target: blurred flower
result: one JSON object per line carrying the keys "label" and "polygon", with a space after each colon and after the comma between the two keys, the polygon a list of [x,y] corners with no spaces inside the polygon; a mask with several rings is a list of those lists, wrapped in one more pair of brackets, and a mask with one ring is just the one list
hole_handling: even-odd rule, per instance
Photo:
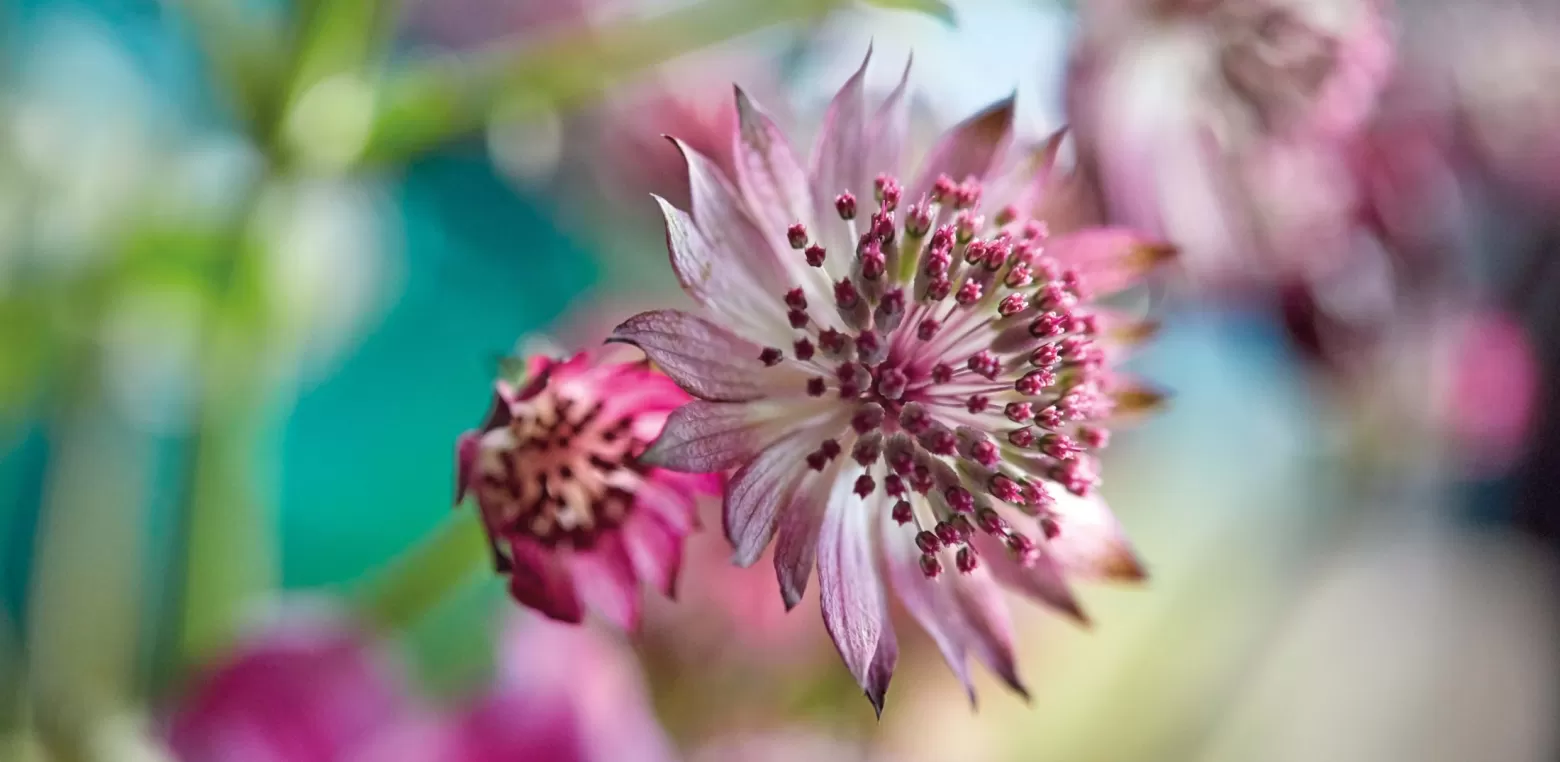
{"label": "blurred flower", "polygon": [[529,359],[524,387],[517,389],[504,379],[496,382],[493,407],[480,430],[464,433],[458,441],[458,502],[473,491],[492,545],[498,570],[509,575],[511,595],[518,601],[560,621],[581,622],[586,602],[618,626],[636,628],[640,613],[639,586],[643,581],[671,596],[681,561],[683,540],[695,525],[695,497],[718,489],[717,477],[678,473],[640,463],[637,456],[659,435],[670,411],[689,399],[676,385],[641,362],[607,362],[599,355],[582,353],[562,362],[539,356]]}
{"label": "blurred flower", "polygon": [[1376,0],[1109,0],[1083,4],[1084,23],[1068,83],[1069,117],[1079,134],[1080,162],[1097,186],[1111,219],[1163,235],[1183,249],[1188,268],[1203,282],[1270,281],[1275,275],[1324,269],[1346,249],[1353,216],[1353,186],[1343,151],[1350,136],[1365,122],[1388,75],[1392,56],[1385,20]]}
{"label": "blurred flower", "polygon": [[688,293],[703,305],[711,320],[674,309],[643,313],[618,326],[615,339],[637,345],[697,400],[678,409],[644,460],[692,473],[738,469],[725,492],[724,526],[740,565],[753,564],[776,535],[775,565],[787,607],[800,600],[816,559],[824,622],[849,669],[879,711],[898,653],[883,586],[885,577],[967,686],[969,651],[1021,692],[1000,582],[1081,618],[1063,575],[1136,580],[1143,573],[1109,509],[1093,493],[1106,418],[1158,399],[1106,367],[1114,316],[1084,306],[1087,294],[1129,287],[1167,251],[1126,230],[1095,228],[1053,237],[1027,213],[1048,173],[993,201],[990,220],[979,213],[983,190],[1010,137],[1014,104],[1003,101],[954,128],[933,148],[921,172],[907,188],[891,172],[897,170],[906,126],[905,81],[873,112],[863,102],[865,61],[832,102],[807,173],[772,120],[740,91],[735,185],[704,156],[681,142],[691,180],[693,216],[661,202],[673,266]]}
{"label": "blurred flower", "polygon": [[691,762],[790,762],[794,760],[809,760],[813,762],[887,762],[893,757],[860,744],[850,744],[804,731],[793,730],[763,734],[739,735],[715,740],[702,746],[691,758]]}
{"label": "blurred flower", "polygon": [[433,718],[413,703],[391,660],[368,645],[362,635],[339,621],[291,620],[240,645],[197,684],[173,714],[169,728],[169,744],[184,762],[334,762],[377,759],[428,760],[430,748],[402,748],[394,757],[369,756],[382,739],[400,728],[424,725]]}
{"label": "blurred flower", "polygon": [[588,627],[569,627],[531,618],[511,617],[499,645],[499,670],[493,690],[469,710],[457,725],[459,762],[509,762],[513,760],[536,760],[540,762],[661,762],[675,758],[671,745],[651,712],[648,698],[633,655],[621,644]]}

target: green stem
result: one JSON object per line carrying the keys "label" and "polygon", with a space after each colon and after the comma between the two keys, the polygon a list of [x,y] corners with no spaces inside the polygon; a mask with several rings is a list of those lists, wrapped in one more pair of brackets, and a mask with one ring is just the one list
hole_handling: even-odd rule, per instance
{"label": "green stem", "polygon": [[379,632],[392,632],[411,624],[455,590],[474,579],[479,571],[491,562],[491,552],[476,509],[458,509],[419,544],[404,552],[361,590],[358,596],[358,609],[363,620]]}
{"label": "green stem", "polygon": [[459,135],[479,130],[499,105],[565,108],[632,73],[692,50],[773,25],[820,16],[839,4],[839,0],[705,0],[650,19],[626,21],[603,27],[581,28],[488,55],[466,55],[427,63],[387,82],[380,97],[375,120],[364,155],[368,160],[383,162],[424,150]]}

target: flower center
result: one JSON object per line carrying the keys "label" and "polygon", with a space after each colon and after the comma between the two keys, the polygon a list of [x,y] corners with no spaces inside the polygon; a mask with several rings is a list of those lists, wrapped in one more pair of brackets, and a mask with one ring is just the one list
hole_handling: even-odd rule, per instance
{"label": "flower center", "polygon": [[496,532],[526,534],[550,546],[563,541],[575,547],[590,547],[600,532],[617,527],[633,507],[633,490],[645,468],[636,460],[649,443],[633,438],[631,417],[609,419],[601,415],[602,404],[572,398],[546,388],[533,397],[512,404],[508,424],[484,433],[476,480],[479,502],[490,528]]}
{"label": "flower center", "polygon": [[[896,500],[891,515],[902,525],[914,524],[924,573],[935,577],[941,570],[938,552],[951,549],[961,572],[975,569],[977,556],[969,541],[976,530],[992,534],[1027,562],[1035,557],[1034,541],[1003,519],[992,500],[1013,506],[1038,520],[1038,528],[1050,537],[1061,531],[1041,479],[1083,496],[1099,481],[1091,452],[1105,446],[1108,432],[1092,424],[1111,412],[1097,317],[1079,306],[1087,295],[1080,277],[1046,255],[1047,228],[1009,205],[989,221],[978,212],[983,187],[972,179],[959,184],[944,176],[895,223],[903,190],[896,178],[881,174],[876,181],[877,210],[863,227],[857,224],[857,201],[849,192],[838,195],[834,206],[855,245],[848,276],[832,283],[833,304],[811,305],[801,284],[782,296],[797,338],[789,350],[767,347],[758,358],[769,367],[787,363],[809,370],[805,393],[816,398],[836,397],[850,409],[851,430],[822,441],[807,461],[818,472],[845,451],[864,468],[885,461],[884,484],[878,485],[869,471],[858,478],[854,489],[864,499],[880,488]],[[788,241],[815,268],[823,268],[832,255],[799,222],[787,230]],[[909,501],[911,490],[926,499]]]}

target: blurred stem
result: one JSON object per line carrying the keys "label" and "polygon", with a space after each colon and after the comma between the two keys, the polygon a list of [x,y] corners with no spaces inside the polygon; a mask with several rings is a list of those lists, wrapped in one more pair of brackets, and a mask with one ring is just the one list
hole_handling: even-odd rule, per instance
{"label": "blurred stem", "polygon": [[506,103],[514,107],[559,108],[569,106],[637,70],[666,61],[682,53],[777,24],[820,16],[839,4],[839,0],[705,0],[650,19],[627,20],[600,27],[581,27],[494,53],[460,56],[430,62],[389,80],[384,84],[364,156],[371,161],[392,161],[434,146],[455,136],[479,130],[496,107]]}
{"label": "blurred stem", "polygon": [[475,577],[479,570],[491,562],[491,551],[477,511],[473,509],[458,509],[419,544],[407,550],[364,587],[358,595],[358,608],[362,619],[378,632],[392,632],[408,626],[462,585]]}
{"label": "blurred stem", "polygon": [[216,80],[214,91],[230,96],[247,129],[252,133],[274,119],[281,64],[276,52],[282,48],[281,31],[263,23],[234,0],[183,0],[184,12],[194,30],[196,42],[208,60]]}

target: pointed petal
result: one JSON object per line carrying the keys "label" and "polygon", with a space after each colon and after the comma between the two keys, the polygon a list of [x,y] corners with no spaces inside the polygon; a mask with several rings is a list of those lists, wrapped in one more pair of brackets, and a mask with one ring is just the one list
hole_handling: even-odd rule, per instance
{"label": "pointed petal", "polygon": [[794,223],[801,222],[810,230],[818,229],[807,176],[785,136],[770,117],[738,87],[734,90],[739,124],[733,144],[738,186],[749,202],[761,228],[772,235],[778,235]]}
{"label": "pointed petal", "polygon": [[682,536],[688,535],[695,529],[697,522],[697,512],[694,498],[698,493],[680,489],[670,477],[682,475],[677,473],[660,469],[652,469],[635,489],[635,506],[654,514],[672,531]]}
{"label": "pointed petal", "polygon": [[[908,131],[909,110],[908,85],[913,59],[913,54],[906,62],[900,81],[879,107],[867,132],[868,159],[862,182],[870,182],[873,171],[897,172],[901,166],[903,148]],[[919,197],[911,197],[908,201],[915,202]]]}
{"label": "pointed petal", "polygon": [[1072,494],[1056,485],[1046,485],[1055,499],[1054,511],[1061,533],[1046,544],[1046,549],[1066,573],[1083,579],[1121,581],[1138,581],[1146,578],[1146,573],[1117,520],[1103,500],[1096,495],[1081,497]]}
{"label": "pointed petal", "polygon": [[1083,624],[1088,624],[1088,619],[1069,587],[1058,563],[1043,551],[1040,557],[1028,565],[1020,564],[998,540],[978,532],[972,539],[982,560],[990,569],[993,577],[1006,586]]}
{"label": "pointed petal", "polygon": [[688,473],[708,473],[735,468],[751,460],[780,434],[773,416],[765,416],[759,406],[743,403],[716,403],[696,400],[682,406],[672,413],[660,435],[639,460],[649,464]]}
{"label": "pointed petal", "polygon": [[1174,247],[1125,228],[1095,227],[1051,238],[1046,245],[1046,252],[1065,267],[1075,270],[1082,277],[1085,288],[1094,295],[1105,295],[1130,287],[1156,266],[1175,255]]}
{"label": "pointed petal", "polygon": [[1018,674],[1013,646],[1013,630],[1009,612],[1000,587],[985,567],[981,566],[966,574],[950,570],[953,578],[948,580],[955,600],[971,633],[970,648],[981,661],[1013,690],[1027,699],[1029,695]]}
{"label": "pointed petal", "polygon": [[871,672],[886,620],[886,610],[881,581],[874,563],[870,529],[872,514],[853,491],[853,483],[864,470],[855,465],[842,473],[834,482],[819,537],[817,559],[822,613],[826,628],[846,665],[863,689],[871,693],[874,689]]}
{"label": "pointed petal", "polygon": [[598,536],[590,550],[576,550],[571,559],[577,589],[593,610],[624,631],[631,632],[637,629],[641,607],[641,595],[638,578],[619,532],[607,532]]}
{"label": "pointed petal", "polygon": [[717,315],[733,329],[748,337],[769,342],[788,342],[789,329],[780,295],[785,292],[772,293],[755,274],[753,263],[737,258],[753,250],[745,246],[739,248],[727,242],[711,239],[712,229],[696,224],[694,219],[659,196],[653,196],[663,214],[670,263],[684,291],[702,306]]}
{"label": "pointed petal", "polygon": [[783,602],[788,610],[794,608],[804,596],[809,578],[817,555],[819,535],[830,496],[841,469],[841,458],[826,467],[822,473],[806,477],[786,509],[779,512],[777,520],[774,563],[781,590]]}
{"label": "pointed petal", "polygon": [[677,310],[660,310],[640,314],[619,325],[608,340],[630,343],[642,349],[659,368],[690,394],[705,400],[727,402],[746,401],[766,396],[789,381],[791,390],[803,390],[806,380],[794,370],[783,366],[767,368],[759,358],[762,348],[722,327],[696,316]]}
{"label": "pointed petal", "polygon": [[459,506],[463,501],[470,485],[470,480],[480,447],[480,436],[474,432],[467,432],[460,435],[457,441],[456,491],[454,505]]}
{"label": "pointed petal", "polygon": [[511,541],[510,593],[521,604],[532,608],[553,619],[570,623],[582,622],[584,611],[575,588],[575,582],[568,564],[554,551],[529,538],[519,537]]}
{"label": "pointed petal", "polygon": [[938,581],[925,578],[918,565],[920,552],[913,543],[913,532],[892,521],[885,512],[879,519],[882,549],[880,562],[898,598],[911,615],[932,638],[949,667],[964,687],[972,703],[975,699],[973,684],[967,661],[966,633],[955,608]]}
{"label": "pointed petal", "polygon": [[825,266],[832,280],[842,277],[850,258],[842,255],[854,244],[845,234],[845,227],[837,223],[838,217],[833,205],[834,199],[843,191],[849,191],[857,196],[859,204],[870,211],[869,195],[863,195],[869,183],[865,141],[866,119],[863,85],[866,70],[872,54],[870,47],[860,67],[843,85],[831,102],[813,150],[809,171],[816,219],[820,228],[814,235],[820,235],[825,247],[837,254],[826,259]]}
{"label": "pointed petal", "polygon": [[734,550],[733,563],[746,568],[756,562],[776,532],[777,520],[783,511],[808,510],[807,506],[792,505],[806,470],[805,457],[817,444],[810,438],[793,434],[772,445],[737,471],[728,484],[723,507],[723,520],[725,533]]}
{"label": "pointed petal", "polygon": [[677,577],[681,566],[683,547],[683,537],[669,528],[659,518],[647,512],[635,512],[625,523],[623,534],[624,545],[637,577],[645,583],[660,591],[669,598],[674,598]]}
{"label": "pointed petal", "polygon": [[1108,388],[1113,404],[1110,420],[1112,424],[1117,425],[1133,422],[1160,410],[1168,403],[1169,393],[1140,379],[1121,374],[1115,374],[1111,379]]}
{"label": "pointed petal", "polygon": [[946,174],[956,182],[972,176],[982,181],[992,169],[1000,153],[1010,137],[1014,113],[1014,98],[1010,97],[998,102],[955,126],[941,138],[928,156],[908,198],[917,199],[929,192],[939,175]]}
{"label": "pointed petal", "polygon": [[864,689],[879,719],[882,715],[886,693],[892,678],[899,653],[897,639],[891,618],[887,609],[887,601],[885,596],[884,602],[883,627],[873,659],[869,667],[867,683]]}
{"label": "pointed petal", "polygon": [[690,181],[691,211],[700,231],[714,250],[725,254],[722,261],[726,266],[737,265],[745,269],[759,286],[767,286],[772,293],[779,294],[791,285],[788,271],[780,259],[782,252],[791,253],[783,235],[790,222],[766,232],[760,228],[745,202],[718,167],[712,161],[680,140],[669,138],[685,158]]}

